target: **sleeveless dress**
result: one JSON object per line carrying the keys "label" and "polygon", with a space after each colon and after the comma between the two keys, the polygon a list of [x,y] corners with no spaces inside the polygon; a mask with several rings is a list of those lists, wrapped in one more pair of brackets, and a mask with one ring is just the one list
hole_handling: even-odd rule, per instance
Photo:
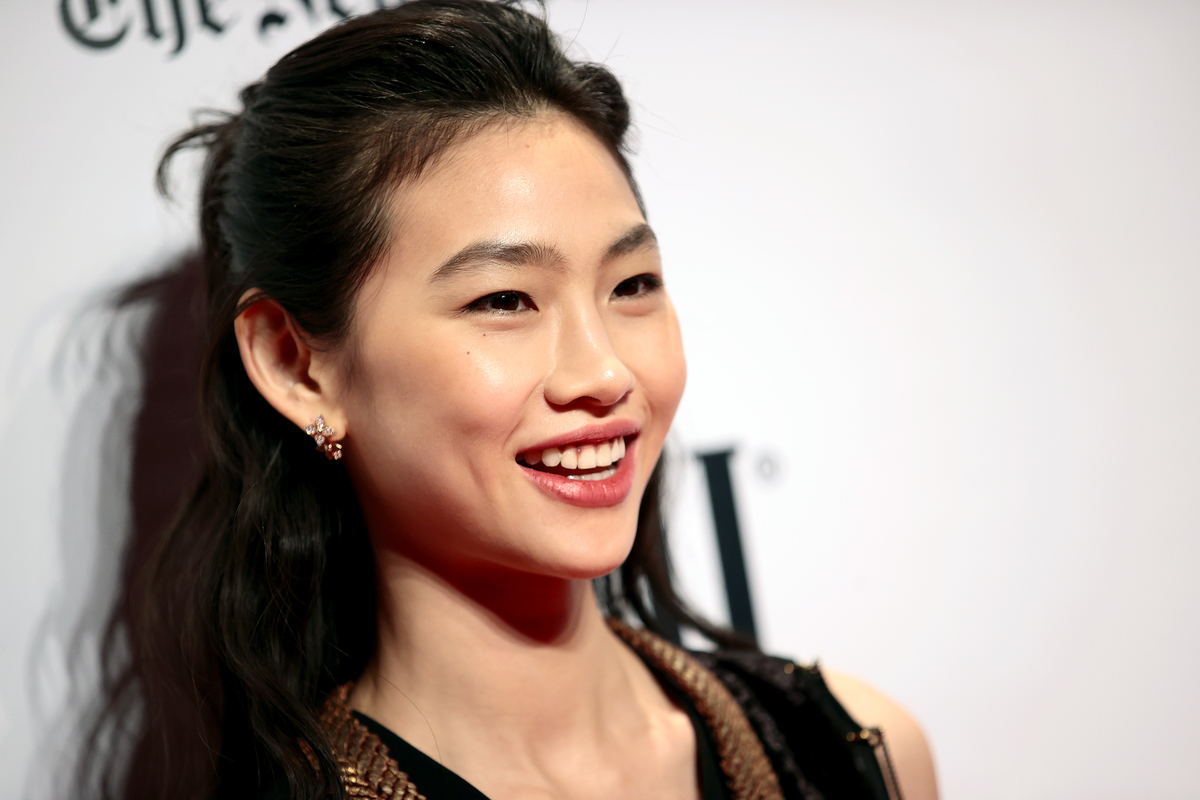
{"label": "sleeveless dress", "polygon": [[[703,800],[901,800],[880,730],[859,727],[828,690],[818,668],[752,652],[688,653],[648,631],[610,619],[614,631],[643,659],[667,692],[689,715],[696,730],[698,765]],[[320,713],[349,798],[385,800],[489,800],[479,790],[366,715],[349,710],[346,703],[352,684],[345,684],[329,696]]]}

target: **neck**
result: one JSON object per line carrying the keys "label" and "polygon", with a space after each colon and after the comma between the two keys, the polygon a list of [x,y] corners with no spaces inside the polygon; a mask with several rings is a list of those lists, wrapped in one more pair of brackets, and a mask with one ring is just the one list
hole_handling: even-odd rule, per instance
{"label": "neck", "polygon": [[514,759],[527,759],[541,744],[595,733],[596,721],[612,715],[614,698],[643,698],[657,688],[646,684],[646,670],[608,628],[596,603],[590,581],[548,578],[517,573],[491,573],[454,581],[396,553],[377,552],[379,576],[376,652],[351,696],[350,703],[447,766],[483,746],[507,748]]}

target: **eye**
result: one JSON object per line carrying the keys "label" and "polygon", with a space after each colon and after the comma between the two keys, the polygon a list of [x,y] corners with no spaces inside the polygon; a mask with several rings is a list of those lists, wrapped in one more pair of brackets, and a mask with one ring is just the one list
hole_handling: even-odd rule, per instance
{"label": "eye", "polygon": [[662,280],[657,276],[650,274],[643,274],[626,279],[618,284],[613,291],[613,297],[634,297],[648,294],[662,287]]}
{"label": "eye", "polygon": [[511,313],[537,309],[532,299],[523,292],[509,290],[494,293],[481,297],[468,305],[465,310],[472,312],[488,312]]}

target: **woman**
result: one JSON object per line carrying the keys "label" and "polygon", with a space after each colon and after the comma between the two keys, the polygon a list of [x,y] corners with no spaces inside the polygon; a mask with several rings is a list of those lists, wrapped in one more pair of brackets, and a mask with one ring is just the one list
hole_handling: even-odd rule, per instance
{"label": "woman", "polygon": [[[167,153],[198,144],[208,149],[201,213],[209,341],[203,372],[207,459],[199,487],[128,596],[131,662],[113,686],[113,720],[132,707],[142,720],[126,780],[126,795],[352,797],[866,797],[935,796],[927,749],[912,721],[862,684],[834,680],[834,699],[817,670],[774,659],[689,614],[672,591],[661,553],[658,458],[685,381],[683,353],[658,250],[623,154],[629,111],[616,79],[602,67],[568,61],[542,20],[517,8],[475,0],[422,0],[343,23],[287,56],[242,94],[242,113],[185,134]],[[727,651],[690,656],[652,633],[668,617],[702,631]],[[886,724],[891,762],[872,726]]]}

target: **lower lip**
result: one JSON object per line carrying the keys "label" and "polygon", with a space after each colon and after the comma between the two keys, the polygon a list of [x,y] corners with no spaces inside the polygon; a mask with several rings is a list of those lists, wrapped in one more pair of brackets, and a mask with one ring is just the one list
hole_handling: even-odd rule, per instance
{"label": "lower lip", "polygon": [[519,464],[524,473],[543,491],[557,499],[578,507],[590,508],[607,507],[620,504],[628,497],[632,489],[636,446],[635,441],[627,441],[627,454],[617,463],[617,471],[612,475],[601,480],[584,481],[541,471]]}

